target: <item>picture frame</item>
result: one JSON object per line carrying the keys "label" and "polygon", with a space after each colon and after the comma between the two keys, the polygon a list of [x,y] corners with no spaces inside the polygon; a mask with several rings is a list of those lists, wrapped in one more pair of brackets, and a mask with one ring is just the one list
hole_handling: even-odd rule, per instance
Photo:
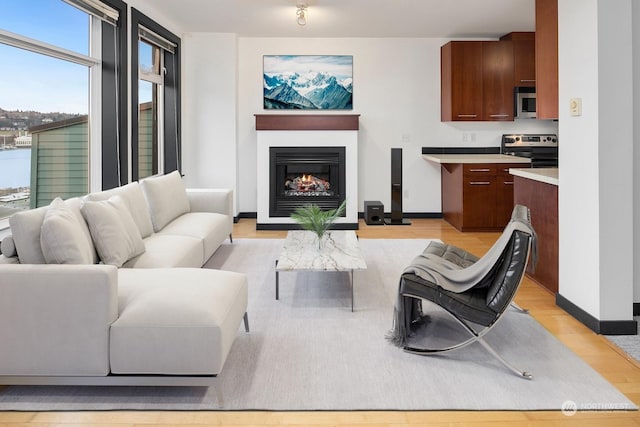
{"label": "picture frame", "polygon": [[263,106],[265,110],[287,109],[300,110],[353,110],[353,55],[263,55]]}

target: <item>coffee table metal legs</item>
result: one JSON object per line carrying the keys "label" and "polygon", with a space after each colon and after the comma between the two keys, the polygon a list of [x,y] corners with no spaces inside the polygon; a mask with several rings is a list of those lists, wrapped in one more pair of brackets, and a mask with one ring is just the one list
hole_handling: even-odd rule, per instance
{"label": "coffee table metal legs", "polygon": [[[279,298],[279,272],[277,269],[275,272],[275,297],[277,301]],[[277,268],[278,260],[275,260],[275,264]]]}
{"label": "coffee table metal legs", "polygon": [[[354,309],[354,269],[350,270],[349,269],[350,275],[351,298],[351,310],[353,313]],[[275,269],[275,299],[279,301],[279,271]],[[278,261],[276,259],[275,264],[277,267]]]}
{"label": "coffee table metal legs", "polygon": [[354,309],[354,276],[353,278],[354,272],[355,271],[351,270],[351,278],[350,282],[351,288],[351,310],[353,313]]}

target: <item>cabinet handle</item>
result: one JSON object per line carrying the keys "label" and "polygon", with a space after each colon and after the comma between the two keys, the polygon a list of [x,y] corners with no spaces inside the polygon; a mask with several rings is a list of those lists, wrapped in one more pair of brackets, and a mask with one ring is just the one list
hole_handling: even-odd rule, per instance
{"label": "cabinet handle", "polygon": [[507,114],[491,114],[490,117],[495,118],[500,118],[509,117],[509,115]]}
{"label": "cabinet handle", "polygon": [[520,82],[528,82],[526,83],[535,82],[537,81],[534,79],[521,79]]}
{"label": "cabinet handle", "polygon": [[513,185],[513,181],[504,181],[504,184],[507,185]]}
{"label": "cabinet handle", "polygon": [[473,168],[469,169],[469,172],[488,172],[491,170],[488,168]]}
{"label": "cabinet handle", "polygon": [[471,185],[490,185],[491,183],[492,182],[485,181],[475,182],[477,181],[472,181],[468,183]]}
{"label": "cabinet handle", "polygon": [[462,118],[473,118],[477,117],[477,114],[458,114],[457,117]]}

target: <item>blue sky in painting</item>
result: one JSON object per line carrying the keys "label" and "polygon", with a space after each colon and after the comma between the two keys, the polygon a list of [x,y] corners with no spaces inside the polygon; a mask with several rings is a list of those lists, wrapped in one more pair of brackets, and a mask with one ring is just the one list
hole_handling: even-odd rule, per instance
{"label": "blue sky in painting", "polygon": [[267,74],[280,74],[294,72],[301,74],[305,74],[311,71],[318,72],[325,72],[335,76],[340,79],[348,78],[352,77],[353,67],[353,57],[349,55],[279,55],[274,56],[264,56],[264,72]]}

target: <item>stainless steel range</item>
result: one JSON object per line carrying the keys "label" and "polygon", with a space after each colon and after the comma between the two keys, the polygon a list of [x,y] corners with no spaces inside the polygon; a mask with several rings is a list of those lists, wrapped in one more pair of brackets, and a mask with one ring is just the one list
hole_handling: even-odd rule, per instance
{"label": "stainless steel range", "polygon": [[550,167],[558,167],[558,139],[556,134],[504,134],[502,138],[501,152],[503,154],[529,158],[531,159],[531,167],[535,168]]}

